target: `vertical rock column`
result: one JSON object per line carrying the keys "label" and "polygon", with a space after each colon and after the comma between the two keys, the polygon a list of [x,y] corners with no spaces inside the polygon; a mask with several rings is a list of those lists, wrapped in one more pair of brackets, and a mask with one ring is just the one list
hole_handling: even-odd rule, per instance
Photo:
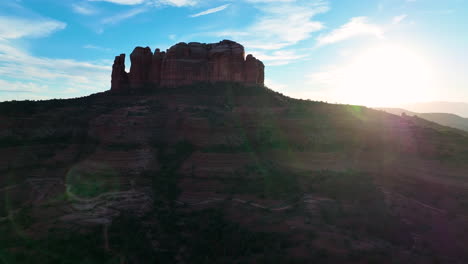
{"label": "vertical rock column", "polygon": [[156,49],[152,57],[151,70],[150,68],[149,77],[148,75],[150,83],[155,85],[159,85],[161,81],[162,62],[165,56],[165,52],[161,52],[160,49]]}
{"label": "vertical rock column", "polygon": [[235,42],[227,40],[224,40],[220,42],[215,44],[209,44],[208,62],[210,66],[210,73],[208,81],[215,82],[220,81],[243,82],[244,76],[244,55],[245,55],[243,46]]}
{"label": "vertical rock column", "polygon": [[129,74],[129,78],[130,88],[134,89],[142,86],[148,83],[149,79],[149,75],[151,68],[153,57],[150,47],[142,48],[144,47],[136,47],[130,56],[131,66]]}
{"label": "vertical rock column", "polygon": [[121,91],[127,89],[128,83],[128,76],[125,70],[125,54],[120,54],[122,55],[116,56],[114,61],[111,79],[111,91]]}
{"label": "vertical rock column", "polygon": [[260,61],[251,55],[250,54],[246,57],[245,66],[245,76],[244,83],[251,85],[256,85],[258,84],[263,85],[264,83],[264,64]]}
{"label": "vertical rock column", "polygon": [[187,66],[187,61],[190,57],[190,50],[189,46],[185,43],[180,43],[173,46],[167,50],[167,53],[162,63],[161,76],[161,85],[166,86],[174,86],[186,84],[187,75],[189,74],[190,70]]}

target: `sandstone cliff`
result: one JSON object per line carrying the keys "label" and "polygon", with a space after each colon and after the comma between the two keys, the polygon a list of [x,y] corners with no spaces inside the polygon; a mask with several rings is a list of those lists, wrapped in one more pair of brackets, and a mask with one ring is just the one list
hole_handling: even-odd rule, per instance
{"label": "sandstone cliff", "polygon": [[127,89],[135,89],[146,84],[150,84],[164,86],[175,86],[191,84],[198,82],[237,82],[249,85],[264,85],[264,65],[262,62],[251,55],[245,56],[245,51],[243,46],[235,42],[227,40],[220,41],[222,42],[211,44],[193,43],[179,43],[169,48],[166,52],[162,52],[157,48],[153,54],[149,47],[136,47],[130,56],[131,66],[129,74],[125,72],[125,54],[116,57],[113,67],[111,91],[121,91]]}

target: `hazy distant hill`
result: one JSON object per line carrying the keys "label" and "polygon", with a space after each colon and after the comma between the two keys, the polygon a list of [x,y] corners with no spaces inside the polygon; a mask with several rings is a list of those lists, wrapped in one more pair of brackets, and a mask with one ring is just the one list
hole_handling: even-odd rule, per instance
{"label": "hazy distant hill", "polygon": [[407,109],[414,112],[423,113],[450,113],[461,116],[461,117],[468,118],[468,103],[458,102],[427,102],[423,103],[414,103],[402,105],[401,104],[400,108]]}
{"label": "hazy distant hill", "polygon": [[399,108],[376,108],[382,110],[386,112],[398,115],[405,113],[412,116],[415,115],[419,117],[442,125],[451,127],[463,130],[468,131],[468,118],[464,118],[454,114],[448,113],[418,113]]}

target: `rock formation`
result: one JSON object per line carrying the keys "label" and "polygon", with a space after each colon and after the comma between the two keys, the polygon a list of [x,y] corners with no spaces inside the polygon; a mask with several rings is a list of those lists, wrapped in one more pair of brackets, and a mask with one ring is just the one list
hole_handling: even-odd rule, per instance
{"label": "rock formation", "polygon": [[131,87],[138,87],[144,84],[148,81],[149,74],[151,69],[152,61],[152,57],[153,55],[151,49],[148,47],[144,48],[140,47],[136,47],[130,56],[131,64],[129,75],[128,73],[129,78],[129,82]]}
{"label": "rock formation", "polygon": [[125,54],[116,57],[113,67],[111,91],[120,91],[128,89],[136,89],[146,84],[165,86],[175,86],[192,84],[198,82],[237,82],[249,85],[264,85],[264,65],[262,62],[251,55],[245,56],[245,51],[243,46],[235,42],[226,40],[214,44],[190,43],[179,43],[171,47],[166,52],[162,52],[157,48],[153,54],[149,47],[136,47],[130,56],[131,66],[129,74],[125,73]]}
{"label": "rock formation", "polygon": [[113,66],[111,86],[111,90],[116,91],[120,91],[124,89],[128,86],[128,77],[126,72],[125,71],[125,54],[121,54],[121,55],[115,57],[114,63]]}

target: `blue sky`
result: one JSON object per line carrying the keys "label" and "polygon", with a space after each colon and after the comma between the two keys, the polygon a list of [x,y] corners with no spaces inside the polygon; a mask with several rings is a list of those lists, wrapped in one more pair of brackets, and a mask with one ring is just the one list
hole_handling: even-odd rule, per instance
{"label": "blue sky", "polygon": [[9,0],[0,2],[0,101],[29,99],[68,98],[108,90],[110,86],[110,72],[114,56],[124,52],[128,54],[137,46],[166,49],[178,42],[217,42],[223,39],[231,39],[244,45],[248,51],[266,63],[266,82],[269,87],[292,97],[343,103],[363,104],[373,106],[395,106],[403,103],[425,101],[455,101],[468,102],[468,35],[466,31],[468,24],[468,0],[222,0]]}

